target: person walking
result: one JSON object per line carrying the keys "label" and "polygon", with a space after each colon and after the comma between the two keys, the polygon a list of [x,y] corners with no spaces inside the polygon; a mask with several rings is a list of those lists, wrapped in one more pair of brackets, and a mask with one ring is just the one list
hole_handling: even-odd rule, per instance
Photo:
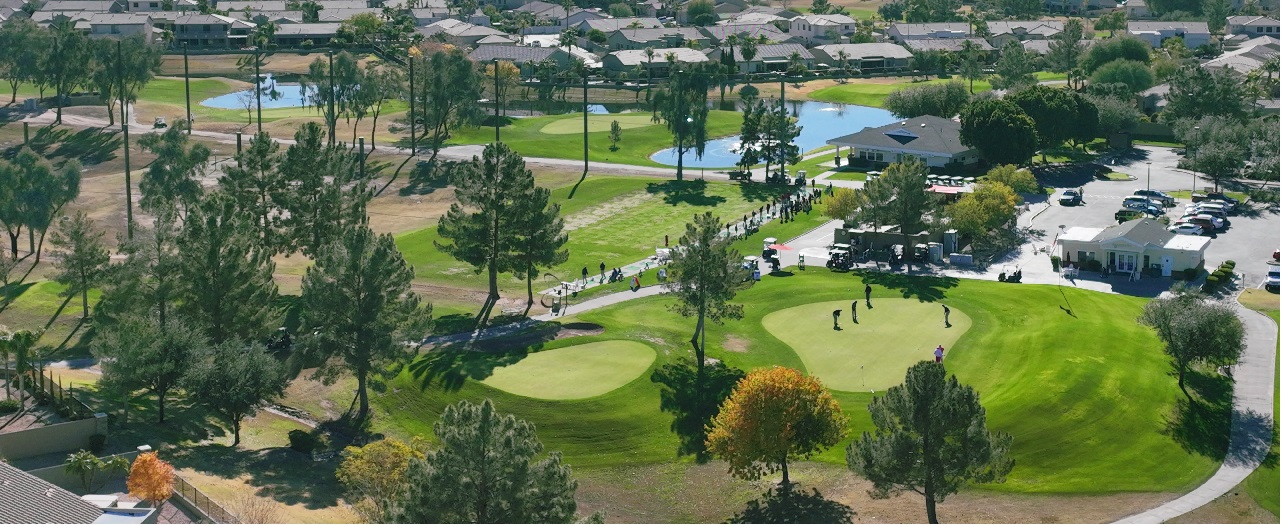
{"label": "person walking", "polygon": [[840,330],[839,323],[839,319],[841,314],[841,310],[837,309],[832,312],[833,324],[834,322],[833,329],[836,330]]}
{"label": "person walking", "polygon": [[599,265],[600,272],[601,278],[601,283],[603,284],[605,280],[605,272],[606,266],[604,262],[602,261]]}
{"label": "person walking", "polygon": [[936,363],[942,363],[944,355],[944,349],[942,345],[938,345],[934,352],[935,360]]}
{"label": "person walking", "polygon": [[945,321],[945,328],[951,328],[950,319],[950,309],[946,305],[942,305]]}
{"label": "person walking", "polygon": [[865,292],[865,300],[868,308],[871,310],[872,306],[870,302],[870,297],[872,290],[870,284],[866,284],[864,292]]}
{"label": "person walking", "polygon": [[588,279],[589,271],[588,269],[585,265],[582,269],[581,273],[582,279],[584,282],[585,285]]}
{"label": "person walking", "polygon": [[857,300],[851,302],[851,309],[853,321],[856,325],[858,323],[857,312]]}

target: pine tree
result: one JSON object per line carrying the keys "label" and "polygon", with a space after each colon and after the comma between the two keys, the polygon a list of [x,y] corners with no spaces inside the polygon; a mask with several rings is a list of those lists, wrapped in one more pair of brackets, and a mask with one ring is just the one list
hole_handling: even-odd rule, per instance
{"label": "pine tree", "polygon": [[1009,434],[988,432],[986,425],[986,414],[979,402],[979,396],[971,387],[960,384],[954,376],[948,378],[942,365],[923,361],[909,368],[903,385],[892,387],[882,396],[875,398],[868,406],[876,433],[866,432],[846,448],[846,460],[849,468],[873,483],[872,497],[882,499],[909,490],[924,495],[928,522],[938,524],[936,505],[968,483],[1001,483],[1015,464],[1008,456],[1011,440]]}
{"label": "pine tree", "polygon": [[124,260],[111,266],[97,311],[100,317],[118,318],[130,315],[149,316],[155,315],[160,326],[165,326],[178,294],[177,290],[180,279],[178,271],[177,237],[179,233],[175,225],[175,212],[168,211],[157,214],[154,228],[138,228],[132,241],[119,236],[119,251],[126,256]]}
{"label": "pine tree", "polygon": [[712,69],[720,66],[716,64],[694,66],[686,70],[673,71],[668,88],[657,96],[656,103],[659,116],[673,136],[673,145],[677,153],[677,180],[683,180],[683,162],[685,154],[692,152],[701,159],[708,139],[707,126],[709,111],[707,103],[707,92],[714,86]]}
{"label": "pine tree", "polygon": [[539,461],[535,459],[544,450],[532,424],[509,415],[498,414],[489,399],[478,406],[465,400],[447,407],[433,427],[440,447],[409,464],[407,490],[390,512],[391,523],[571,523],[575,518],[577,484],[559,452],[552,452]]}
{"label": "pine tree", "polygon": [[243,341],[261,341],[271,332],[275,314],[273,306],[278,291],[273,278],[274,266],[269,253],[263,250],[252,236],[252,227],[244,217],[238,214],[231,198],[216,192],[190,211],[178,240],[178,291],[182,299],[180,310],[190,319],[199,321],[211,341],[216,344],[235,339]]}
{"label": "pine tree", "polygon": [[387,364],[403,361],[415,353],[415,347],[405,343],[421,337],[431,325],[431,306],[420,307],[419,299],[410,288],[414,270],[405,263],[391,235],[376,236],[367,226],[351,228],[341,239],[320,250],[315,266],[308,268],[302,282],[302,332],[309,335],[302,340],[304,354],[320,362],[315,376],[331,383],[341,372],[351,372],[357,379],[358,421],[364,421],[369,411],[367,383],[370,374]]}
{"label": "pine tree", "polygon": [[560,208],[559,204],[549,203],[551,191],[541,187],[533,187],[531,191],[517,202],[517,221],[514,225],[515,240],[512,253],[512,271],[517,277],[525,280],[527,285],[527,302],[526,315],[534,303],[532,283],[541,268],[554,267],[567,261],[569,253],[564,247],[568,240],[568,235],[564,231],[564,220],[559,216]]}
{"label": "pine tree", "polygon": [[280,165],[282,183],[285,187],[283,203],[288,213],[279,221],[290,244],[286,251],[300,250],[304,255],[314,258],[323,247],[340,239],[342,232],[366,223],[366,206],[374,193],[366,181],[358,180],[357,159],[351,150],[324,145],[323,130],[317,123],[305,123],[295,134],[295,143],[288,148]]}
{"label": "pine tree", "polygon": [[126,407],[130,402],[129,397],[134,390],[143,389],[155,394],[158,400],[158,422],[164,423],[167,396],[178,386],[191,363],[189,357],[207,346],[207,341],[197,328],[180,318],[171,318],[162,326],[156,317],[129,316],[107,326],[99,327],[91,346],[92,354],[100,361],[103,371],[103,381],[111,385],[111,390],[124,393]]}
{"label": "pine tree", "polygon": [[272,255],[284,251],[287,244],[280,232],[279,224],[284,208],[282,201],[287,197],[285,181],[280,168],[282,157],[279,152],[279,144],[271,139],[269,134],[263,132],[251,139],[248,146],[236,159],[235,164],[227,167],[219,181],[219,187],[234,203],[239,213],[251,219],[253,234],[262,248]]}
{"label": "pine tree", "polygon": [[242,419],[256,414],[260,405],[274,400],[282,395],[287,383],[281,363],[268,353],[261,344],[247,345],[237,341],[231,341],[199,352],[192,356],[192,363],[183,380],[183,387],[204,406],[219,414],[231,424],[234,438],[233,447],[239,444]]}
{"label": "pine tree", "polygon": [[142,195],[139,204],[144,210],[154,213],[167,209],[179,210],[183,215],[198,202],[203,192],[199,179],[203,176],[211,151],[202,143],[191,143],[186,132],[189,122],[177,121],[163,133],[146,135],[139,140],[139,146],[157,156],[151,164],[138,185]]}
{"label": "pine tree", "polygon": [[743,314],[742,305],[728,303],[749,278],[741,264],[741,256],[732,246],[731,237],[721,234],[725,227],[710,211],[694,218],[693,222],[687,224],[685,233],[679,241],[679,249],[673,251],[672,259],[668,266],[670,274],[666,292],[678,299],[671,309],[685,317],[697,316],[696,328],[690,340],[695,352],[698,376],[701,380],[704,376],[706,340],[706,320],[718,323],[725,319],[740,319]]}
{"label": "pine tree", "polygon": [[83,317],[87,319],[89,315],[88,300],[88,291],[101,282],[110,261],[110,256],[102,241],[103,234],[95,228],[94,222],[81,210],[72,218],[64,222],[54,236],[52,242],[56,249],[55,256],[59,259],[58,264],[59,273],[55,276],[55,280],[66,287],[62,294],[69,297],[79,294],[82,298]]}

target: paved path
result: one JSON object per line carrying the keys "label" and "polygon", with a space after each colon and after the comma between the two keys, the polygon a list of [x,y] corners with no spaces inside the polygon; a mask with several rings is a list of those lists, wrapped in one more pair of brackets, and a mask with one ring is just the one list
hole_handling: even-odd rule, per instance
{"label": "paved path", "polygon": [[1276,392],[1274,371],[1277,346],[1277,325],[1267,316],[1237,305],[1238,313],[1246,327],[1246,348],[1240,361],[1232,370],[1234,381],[1232,425],[1229,449],[1220,469],[1205,483],[1179,498],[1153,509],[1124,518],[1117,523],[1158,523],[1167,521],[1203,506],[1233,489],[1258,467],[1269,449],[1272,433],[1273,396]]}

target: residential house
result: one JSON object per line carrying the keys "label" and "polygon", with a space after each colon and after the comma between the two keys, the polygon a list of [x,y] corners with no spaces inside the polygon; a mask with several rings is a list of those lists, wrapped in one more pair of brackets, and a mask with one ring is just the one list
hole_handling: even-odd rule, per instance
{"label": "residential house", "polygon": [[1045,0],[1045,6],[1048,12],[1053,13],[1079,14],[1090,13],[1102,10],[1111,10],[1116,9],[1119,5],[1117,0],[1086,0],[1084,3],[1084,10],[1082,10],[1083,4],[1082,0]]}
{"label": "residential house", "polygon": [[1145,42],[1156,49],[1160,47],[1167,38],[1180,37],[1190,50],[1210,43],[1210,33],[1206,22],[1129,21],[1127,27],[1128,34]]}
{"label": "residential house", "polygon": [[518,8],[524,5],[527,1],[523,0],[480,0],[479,3],[481,6],[492,5],[501,10],[510,10]]}
{"label": "residential house", "polygon": [[549,3],[538,0],[533,0],[511,11],[530,13],[539,25],[523,29],[524,34],[559,34],[568,28],[577,26],[586,20],[607,18],[597,10],[588,10],[577,8],[573,8],[567,13],[563,6]]}
{"label": "residential house", "polygon": [[717,0],[714,6],[714,12],[721,16],[722,18],[728,15],[733,15],[742,12],[751,6],[750,3],[744,0]]}
{"label": "residential house", "polygon": [[89,37],[123,37],[135,35],[143,35],[148,41],[153,37],[154,29],[151,17],[145,14],[125,13],[98,13],[88,16],[89,29]]}
{"label": "residential house", "polygon": [[913,159],[923,160],[927,166],[939,168],[950,165],[967,165],[976,163],[982,158],[978,151],[962,144],[960,138],[961,122],[932,115],[925,115],[875,128],[866,128],[858,132],[828,140],[827,144],[836,146],[838,157],[842,147],[851,149],[852,158],[861,159],[866,164],[878,166]]}
{"label": "residential house", "polygon": [[88,26],[87,22],[90,16],[98,13],[83,11],[73,11],[51,12],[37,11],[30,16],[30,19],[40,27],[48,27],[61,18],[66,18],[76,23],[78,28],[88,31]]}
{"label": "residential house", "polygon": [[[23,471],[5,462],[0,462],[0,495],[5,503],[0,506],[0,523],[129,524],[156,523],[155,509],[116,507],[116,497],[82,497],[32,474]],[[93,503],[90,499],[108,504],[105,508]]]}
{"label": "residential house", "polygon": [[980,51],[987,52],[996,51],[984,38],[970,38],[956,39],[952,38],[942,39],[917,39],[907,40],[903,42],[904,46],[914,53],[924,51],[943,51],[955,53],[961,52],[963,43],[968,41],[975,43]]}
{"label": "residential house", "polygon": [[929,39],[967,38],[971,36],[971,28],[969,24],[964,22],[952,22],[950,23],[895,23],[886,31],[886,35],[896,42],[902,43],[908,40]]}
{"label": "residential house", "polygon": [[410,9],[410,15],[414,18],[416,26],[424,26],[451,17],[452,13],[448,8],[441,6],[435,6],[431,7]]}
{"label": "residential house", "polygon": [[622,50],[609,53],[602,60],[602,64],[607,73],[615,74],[625,72],[630,73],[639,68],[647,68],[652,76],[657,77],[668,76],[671,65],[669,57],[673,58],[675,63],[682,64],[689,64],[709,62],[708,56],[699,51],[683,47],[654,49],[652,61],[646,54],[645,50]]}
{"label": "residential house", "polygon": [[846,15],[836,14],[825,14],[821,15],[809,14],[793,18],[788,32],[792,35],[808,41],[821,40],[835,40],[832,36],[849,35],[857,30],[857,22],[852,18]]}
{"label": "residential house", "polygon": [[282,48],[302,48],[310,46],[326,46],[336,35],[342,23],[336,22],[281,24],[276,29],[274,37],[277,45]]}
{"label": "residential house", "polygon": [[[196,9],[198,6],[196,0],[171,0],[167,1],[159,0],[129,0],[127,6],[129,12],[151,12],[172,11],[183,12]],[[169,9],[165,9],[168,3]]]}
{"label": "residential house", "polygon": [[[1024,49],[1042,56],[1046,56],[1049,51],[1049,47],[1053,40],[1028,40],[1021,42]],[[1084,39],[1079,41],[1083,48],[1088,48],[1097,42],[1097,40],[1089,39]]]}
{"label": "residential house", "polygon": [[484,63],[496,60],[511,62],[519,68],[523,77],[532,77],[539,64],[549,60],[557,64],[559,69],[568,69],[575,61],[571,54],[562,49],[554,47],[539,47],[508,45],[481,45],[469,54],[469,58],[478,63]]}
{"label": "residential house", "polygon": [[[221,11],[234,12],[243,12],[247,10],[255,12],[266,11],[284,11],[288,10],[288,2],[281,0],[254,0],[250,1],[234,0],[225,0],[216,2],[216,8]],[[330,6],[325,6],[323,2],[316,2],[326,9]]]}
{"label": "residential house", "polygon": [[767,42],[780,43],[799,43],[799,39],[779,30],[774,24],[724,24],[697,28],[711,40],[712,45],[721,45],[730,35],[736,35],[740,40],[749,38],[760,42],[763,37]]}
{"label": "residential house", "polygon": [[359,14],[369,13],[381,17],[381,10],[372,8],[334,8],[330,9],[324,9],[319,12],[319,22],[343,22]]}
{"label": "residential house", "polygon": [[1251,38],[1261,36],[1267,36],[1276,37],[1281,35],[1281,22],[1274,18],[1263,16],[1232,16],[1227,18],[1227,23],[1226,32],[1235,35],[1244,35]]}
{"label": "residential house", "polygon": [[606,46],[612,50],[637,50],[649,47],[656,48],[668,48],[686,46],[688,42],[694,42],[700,47],[709,47],[712,43],[712,39],[694,27],[676,27],[672,28],[623,29],[610,33],[607,37]]}
{"label": "residential house", "polygon": [[657,18],[649,17],[624,17],[620,18],[609,18],[589,19],[585,20],[574,26],[581,34],[585,34],[594,29],[599,30],[607,34],[618,30],[630,28],[660,28],[664,26]]}
{"label": "residential house", "polygon": [[1128,0],[1123,7],[1126,14],[1126,18],[1130,20],[1152,18],[1152,14],[1146,3],[1146,0]]}
{"label": "residential house", "polygon": [[186,44],[192,47],[243,47],[248,40],[249,33],[258,26],[254,23],[244,20],[221,15],[187,14],[177,18],[174,24],[174,43],[179,46]]}
{"label": "residential house", "polygon": [[[789,66],[793,56],[798,55],[807,70],[815,68],[815,56],[801,44],[789,43],[791,44],[766,44],[757,46],[757,53],[750,62],[745,60],[739,46],[734,47],[734,59],[739,71],[743,73],[760,73],[776,71],[785,71]],[[717,48],[707,53],[709,59],[717,63],[728,50],[721,48]]]}
{"label": "residential house", "polygon": [[730,24],[746,25],[757,24],[771,24],[785,30],[790,26],[790,20],[774,14],[759,12],[743,12],[719,21],[717,25]]}
{"label": "residential house", "polygon": [[122,0],[49,0],[38,8],[38,12],[47,12],[51,13],[66,12],[117,13],[121,13],[126,11],[126,3]]}
{"label": "residential house", "polygon": [[908,68],[913,55],[910,51],[902,46],[890,43],[862,43],[858,44],[831,44],[818,46],[812,49],[817,61],[834,68],[841,66],[841,57],[843,51],[845,61],[851,67],[866,72],[902,71]]}
{"label": "residential house", "polygon": [[475,42],[477,46],[496,45],[514,45],[520,43],[514,38],[507,35],[488,35]]}
{"label": "residential house", "polygon": [[461,47],[475,47],[481,39],[493,35],[506,37],[506,33],[489,27],[480,26],[454,19],[446,19],[435,22],[424,27],[419,27],[416,31],[428,39],[451,44]]}
{"label": "residential house", "polygon": [[1270,60],[1276,59],[1281,51],[1281,41],[1272,36],[1254,38],[1240,44],[1237,49],[1225,53],[1215,58],[1202,63],[1202,67],[1210,70],[1225,69],[1235,72],[1243,76],[1248,74],[1252,71],[1260,69]]}
{"label": "residential house", "polygon": [[987,40],[994,48],[999,49],[1009,42],[1019,42],[1031,40],[1049,40],[1063,31],[1063,22],[1057,21],[989,21],[987,25],[989,33]]}
{"label": "residential house", "polygon": [[1064,265],[1086,266],[1091,261],[1097,261],[1113,272],[1140,277],[1145,269],[1151,269],[1164,277],[1171,277],[1174,272],[1200,268],[1204,265],[1205,253],[1211,241],[1208,237],[1175,234],[1166,230],[1165,226],[1153,219],[1141,218],[1104,228],[1072,227],[1057,237],[1057,249]]}

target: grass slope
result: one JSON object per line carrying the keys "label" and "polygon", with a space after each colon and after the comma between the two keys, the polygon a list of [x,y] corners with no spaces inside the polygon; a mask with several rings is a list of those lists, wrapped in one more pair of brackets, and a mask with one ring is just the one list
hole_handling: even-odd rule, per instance
{"label": "grass slope", "polygon": [[[1252,499],[1275,516],[1281,513],[1279,499],[1281,499],[1281,478],[1278,467],[1278,416],[1281,416],[1281,396],[1274,395],[1273,436],[1270,452],[1263,465],[1254,471],[1242,484]],[[1281,323],[1281,309],[1278,309],[1277,295],[1258,289],[1250,289],[1243,293],[1240,300],[1246,307],[1254,309],[1272,318],[1274,322]],[[1276,371],[1276,384],[1281,385],[1281,353],[1279,353]]]}
{"label": "grass slope", "polygon": [[649,368],[657,356],[652,348],[638,342],[617,340],[591,343],[534,353],[514,364],[496,369],[491,376],[481,381],[486,385],[521,396],[551,400],[586,399],[607,393],[632,381]]}
{"label": "grass slope", "polygon": [[[855,80],[845,84],[819,89],[809,94],[809,99],[827,102],[853,104],[876,107],[883,107],[885,98],[891,93],[900,89],[917,85],[944,83],[953,81],[962,82],[968,89],[971,83],[959,78],[923,80],[906,79],[896,83],[868,83]],[[1035,74],[1039,81],[1049,81],[1066,80],[1066,74],[1039,72]],[[993,89],[987,80],[976,80],[973,84],[973,92],[977,94]]]}

